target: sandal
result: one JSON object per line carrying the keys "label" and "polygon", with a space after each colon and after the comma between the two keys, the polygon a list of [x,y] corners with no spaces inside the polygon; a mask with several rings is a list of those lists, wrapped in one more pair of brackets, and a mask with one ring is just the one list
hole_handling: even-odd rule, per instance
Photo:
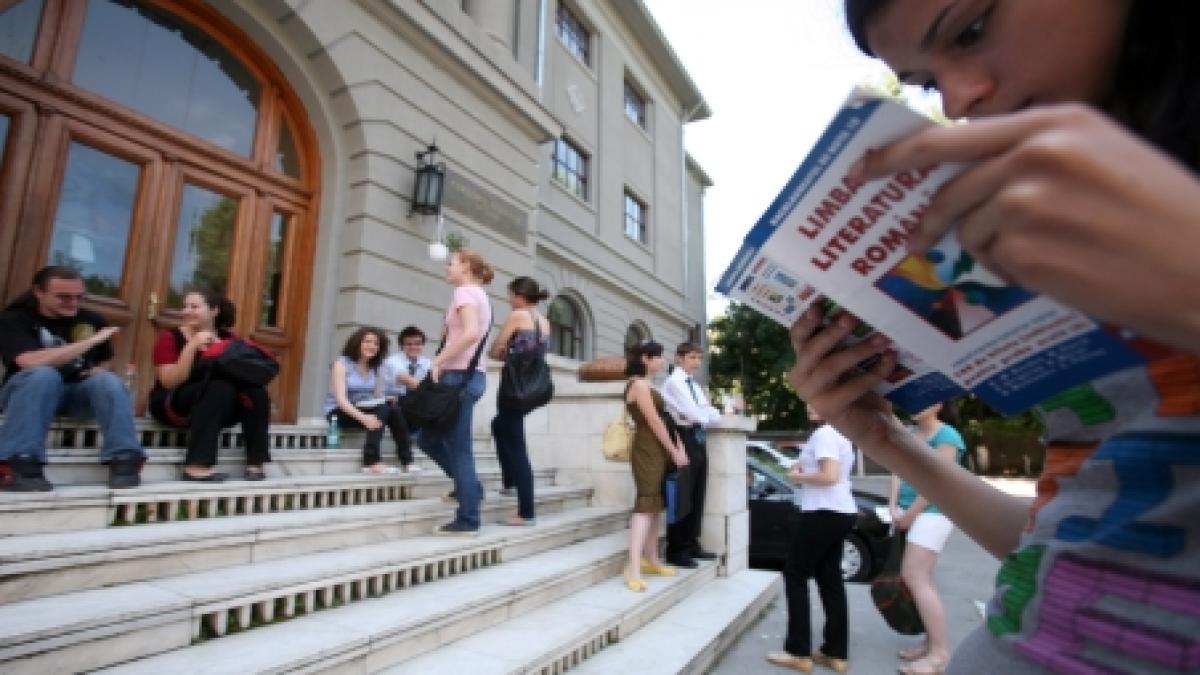
{"label": "sandal", "polygon": [[901,649],[897,652],[897,656],[901,659],[907,661],[915,661],[924,657],[928,652],[928,646],[924,644],[914,646]]}
{"label": "sandal", "polygon": [[899,667],[897,672],[903,675],[941,675],[944,673],[949,661],[949,657],[936,657],[927,655],[917,660],[912,661]]}
{"label": "sandal", "polygon": [[536,524],[536,519],[532,518],[523,518],[513,515],[496,521],[498,524],[502,525],[518,527],[525,526],[532,526]]}
{"label": "sandal", "polygon": [[640,569],[643,574],[648,574],[660,576],[676,576],[677,572],[676,568],[672,566],[659,564],[653,564],[645,559],[641,559]]}
{"label": "sandal", "polygon": [[644,592],[647,590],[647,586],[644,580],[638,579],[633,579],[626,577],[624,580],[625,587],[631,591],[636,592]]}

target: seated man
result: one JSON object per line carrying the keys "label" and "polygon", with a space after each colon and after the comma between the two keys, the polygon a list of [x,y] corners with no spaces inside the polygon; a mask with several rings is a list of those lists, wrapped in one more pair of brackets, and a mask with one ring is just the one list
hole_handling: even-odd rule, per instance
{"label": "seated man", "polygon": [[[384,378],[384,396],[402,408],[402,399],[410,389],[416,388],[430,370],[431,360],[423,355],[426,339],[424,332],[418,327],[410,325],[400,331],[397,338],[400,353],[390,355],[385,359],[381,370]],[[414,462],[410,451],[408,458],[401,458],[405,466],[404,471],[421,471]],[[413,435],[412,440],[416,442],[416,426],[409,422],[408,426]]]}
{"label": "seated man", "polygon": [[46,437],[55,414],[77,417],[96,417],[104,440],[99,459],[110,467],[109,488],[137,487],[145,454],[138,441],[130,397],[121,380],[108,369],[113,355],[110,339],[119,329],[111,326],[98,314],[79,306],[85,294],[81,275],[70,267],[46,266],[34,276],[32,289],[18,298],[0,314],[0,356],[7,372],[0,388],[0,407],[5,415],[0,431],[0,461],[8,465],[9,473],[0,478],[0,489],[12,491],[50,491],[53,485],[44,478],[43,467],[47,460]]}

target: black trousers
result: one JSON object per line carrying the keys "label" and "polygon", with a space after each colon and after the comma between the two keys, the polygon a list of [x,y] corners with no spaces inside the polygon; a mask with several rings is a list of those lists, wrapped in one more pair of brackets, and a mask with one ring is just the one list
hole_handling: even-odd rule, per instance
{"label": "black trousers", "polygon": [[687,496],[681,496],[681,501],[686,504],[690,497],[690,509],[686,515],[667,527],[667,557],[689,556],[700,549],[699,539],[703,515],[708,471],[707,452],[705,444],[697,438],[696,427],[677,428],[690,463],[686,471],[680,474],[685,478],[679,485],[678,489],[688,491]]}
{"label": "black trousers", "polygon": [[812,654],[808,580],[815,579],[826,619],[820,651],[829,656],[841,659],[848,659],[848,618],[847,603],[841,568],[843,541],[855,523],[856,515],[824,510],[802,512],[791,538],[791,544],[783,572],[788,612],[788,626],[784,649],[792,655],[803,657]]}
{"label": "black trousers", "polygon": [[[384,424],[375,430],[367,430],[363,450],[362,466],[370,466],[381,461],[381,444],[385,428],[391,432],[396,445],[398,459],[402,465],[412,464],[414,460],[412,451],[410,434],[406,420],[398,404],[386,403],[372,408],[362,408],[363,412],[373,415]],[[338,416],[339,425],[344,428],[363,428],[360,423],[340,410],[335,409],[332,413]]]}
{"label": "black trousers", "polygon": [[185,465],[210,467],[216,464],[220,434],[223,429],[240,423],[246,452],[246,464],[256,466],[271,461],[269,450],[268,433],[270,414],[270,399],[264,387],[242,385],[216,376],[204,381],[186,383],[171,391],[160,406],[151,405],[151,410],[155,417],[170,423],[161,407],[168,404],[174,413],[188,420],[189,437]]}

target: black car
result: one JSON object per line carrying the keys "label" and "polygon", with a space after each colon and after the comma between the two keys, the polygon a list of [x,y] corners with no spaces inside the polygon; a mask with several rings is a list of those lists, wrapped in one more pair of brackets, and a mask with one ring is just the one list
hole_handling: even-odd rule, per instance
{"label": "black car", "polygon": [[[795,488],[781,475],[763,463],[751,458],[747,458],[750,523],[749,559],[753,567],[780,568],[784,563],[800,510],[794,499]],[[887,504],[886,499],[870,493],[853,491],[859,511],[856,523],[852,531],[845,540],[842,565],[845,580],[855,582],[870,581],[880,572],[891,545],[890,527],[876,516],[876,507]]]}

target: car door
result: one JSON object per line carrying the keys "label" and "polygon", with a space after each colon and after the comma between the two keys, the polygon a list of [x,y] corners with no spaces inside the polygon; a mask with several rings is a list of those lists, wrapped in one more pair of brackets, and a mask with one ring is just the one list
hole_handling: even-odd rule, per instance
{"label": "car door", "polygon": [[786,557],[789,542],[798,512],[793,499],[794,488],[776,475],[750,463],[748,467],[750,526],[750,558],[783,562]]}

